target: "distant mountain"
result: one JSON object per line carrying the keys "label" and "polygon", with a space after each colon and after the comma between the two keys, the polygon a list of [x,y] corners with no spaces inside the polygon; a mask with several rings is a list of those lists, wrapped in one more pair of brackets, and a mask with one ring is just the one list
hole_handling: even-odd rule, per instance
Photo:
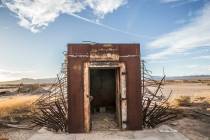
{"label": "distant mountain", "polygon": [[[19,83],[28,84],[50,84],[55,82],[56,80],[56,78],[48,78],[38,79],[22,78],[23,79],[12,81],[10,81],[0,82],[0,85],[11,84],[21,84]],[[173,76],[169,77],[171,76],[167,77],[166,75],[166,80],[210,80],[210,75],[193,75],[191,76]],[[151,76],[154,78],[152,79],[159,80],[163,77],[159,76]]]}
{"label": "distant mountain", "polygon": [[23,78],[19,80],[10,81],[0,82],[0,85],[11,84],[21,84],[19,83],[28,84],[50,84],[55,82],[56,78],[51,78],[37,79]]}
{"label": "distant mountain", "polygon": [[[171,76],[167,77],[166,75],[166,80],[210,80],[210,75],[192,75],[190,76]],[[154,79],[159,80],[163,77],[160,76],[152,76]]]}

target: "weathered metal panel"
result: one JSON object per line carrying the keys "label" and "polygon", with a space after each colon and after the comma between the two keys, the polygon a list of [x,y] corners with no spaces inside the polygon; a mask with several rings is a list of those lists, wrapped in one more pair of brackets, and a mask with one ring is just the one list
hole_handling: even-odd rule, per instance
{"label": "weathered metal panel", "polygon": [[83,90],[82,85],[83,87],[82,81],[83,81],[82,77],[83,67],[81,64],[82,61],[76,58],[69,57],[68,62],[69,62],[68,69],[69,70],[68,75],[68,92],[69,90],[68,97],[68,111],[69,109],[68,118],[69,123],[68,128],[69,132],[83,132],[84,128],[83,121],[84,120],[83,113],[84,113],[83,106],[84,101],[83,98]]}
{"label": "weathered metal panel", "polygon": [[68,54],[71,55],[72,54],[76,56],[77,55],[89,55],[89,53],[90,45],[88,44],[68,44]]}
{"label": "weathered metal panel", "polygon": [[119,51],[120,57],[126,56],[127,57],[131,57],[135,55],[139,55],[139,44],[120,44],[119,47]]}
{"label": "weathered metal panel", "polygon": [[95,46],[91,46],[90,55],[90,61],[119,61],[119,52],[118,47],[115,46],[115,47],[111,45],[102,45],[104,46],[98,45],[93,45]]}
{"label": "weathered metal panel", "polygon": [[127,129],[130,130],[135,130],[142,129],[141,123],[142,125],[141,108],[141,90],[139,68],[140,68],[139,65],[140,64],[139,57],[132,57],[130,58],[122,58],[121,61],[124,61],[126,65],[127,70],[126,74],[127,78],[126,80],[127,84],[127,121]]}

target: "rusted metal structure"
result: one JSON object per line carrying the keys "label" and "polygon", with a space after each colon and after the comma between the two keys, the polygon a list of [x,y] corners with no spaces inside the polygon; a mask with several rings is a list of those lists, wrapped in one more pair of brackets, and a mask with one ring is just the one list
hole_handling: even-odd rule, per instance
{"label": "rusted metal structure", "polygon": [[138,130],[142,129],[142,102],[141,88],[140,55],[140,44],[69,44],[68,47],[67,58],[68,62],[67,67],[67,76],[68,110],[68,132],[73,133],[78,133],[87,132],[91,131],[92,113],[102,109],[105,110],[110,110],[114,111],[117,124],[119,129],[124,130]]}

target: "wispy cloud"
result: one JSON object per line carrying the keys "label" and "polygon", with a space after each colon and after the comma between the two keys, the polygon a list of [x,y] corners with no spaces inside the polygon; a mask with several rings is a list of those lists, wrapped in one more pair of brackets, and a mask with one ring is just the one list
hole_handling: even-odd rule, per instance
{"label": "wispy cloud", "polygon": [[190,68],[196,68],[200,66],[196,65],[188,65],[185,67]]}
{"label": "wispy cloud", "polygon": [[74,0],[24,0],[26,1],[20,0],[2,0],[3,4],[10,10],[16,14],[19,19],[19,20],[18,24],[23,27],[30,30],[35,33],[44,28],[48,26],[49,23],[55,21],[56,18],[61,14],[66,14],[73,15],[78,14],[84,11],[88,8],[92,9],[93,13],[96,17],[96,20],[104,18],[105,15],[113,12],[119,8],[127,3],[127,0]]}
{"label": "wispy cloud", "polygon": [[168,4],[173,8],[185,5],[185,4],[189,4],[200,1],[206,1],[204,0],[160,0],[160,2],[164,4]]}
{"label": "wispy cloud", "polygon": [[160,0],[161,3],[176,3],[177,2],[186,3],[200,1],[198,0]]}
{"label": "wispy cloud", "polygon": [[167,57],[167,56],[185,52],[191,49],[196,48],[207,46],[210,46],[210,19],[209,21],[210,13],[210,3],[203,8],[203,9],[200,15],[194,19],[190,23],[183,27],[175,31],[166,34],[149,43],[148,46],[152,48],[162,48],[161,51],[157,52],[158,53],[153,53],[147,56],[147,59],[162,59]]}
{"label": "wispy cloud", "polygon": [[0,69],[0,81],[10,80],[14,80],[22,78],[31,77],[31,75],[32,75],[36,72],[32,71],[13,71],[4,69]]}
{"label": "wispy cloud", "polygon": [[179,2],[183,0],[160,0],[160,2],[165,3],[166,3]]}
{"label": "wispy cloud", "polygon": [[193,57],[193,59],[205,59],[210,60],[210,55],[205,55],[201,56]]}
{"label": "wispy cloud", "polygon": [[189,69],[190,69],[192,73],[188,72],[192,75],[196,75],[205,74],[209,74],[210,66],[210,65],[189,65],[185,67]]}
{"label": "wispy cloud", "polygon": [[74,17],[87,22],[94,24],[107,29],[118,32],[132,36],[138,38],[143,38],[154,39],[154,37],[143,35],[141,35],[125,31],[111,26],[103,24],[104,23],[96,22],[98,21],[88,19],[84,17],[80,16],[76,14],[71,14],[73,17],[74,15]]}

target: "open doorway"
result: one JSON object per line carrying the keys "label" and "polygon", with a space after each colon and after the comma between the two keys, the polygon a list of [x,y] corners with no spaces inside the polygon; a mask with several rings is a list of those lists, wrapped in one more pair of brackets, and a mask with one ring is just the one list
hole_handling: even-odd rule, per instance
{"label": "open doorway", "polygon": [[90,89],[90,111],[91,115],[90,116],[91,126],[91,130],[110,130],[119,129],[120,127],[120,116],[119,112],[120,108],[119,97],[119,78],[118,69],[116,68],[91,68],[90,71],[89,75]]}

